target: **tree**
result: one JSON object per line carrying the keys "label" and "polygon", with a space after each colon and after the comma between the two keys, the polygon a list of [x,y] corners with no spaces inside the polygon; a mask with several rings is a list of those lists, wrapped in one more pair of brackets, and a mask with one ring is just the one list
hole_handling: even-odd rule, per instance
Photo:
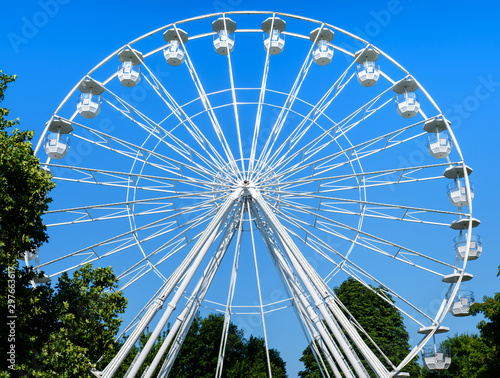
{"label": "tree", "polygon": [[[485,296],[482,303],[476,303],[471,306],[470,313],[474,316],[478,314],[483,314],[486,319],[479,322],[477,326],[480,332],[480,339],[490,348],[490,352],[487,357],[486,361],[488,365],[488,372],[494,376],[500,376],[500,292],[496,292],[493,297]],[[500,265],[499,270],[497,277],[500,276]]]}
{"label": "tree", "polygon": [[491,350],[478,335],[461,334],[449,338],[441,343],[441,347],[448,348],[451,352],[451,365],[447,370],[438,372],[432,372],[422,368],[421,378],[447,377],[481,377],[485,378],[498,376],[489,372],[489,358]]}
{"label": "tree", "polygon": [[[388,359],[395,363],[402,360],[410,351],[409,336],[406,330],[402,314],[393,306],[371,290],[352,278],[349,278],[333,290],[335,294],[370,337],[377,345]],[[299,372],[299,376],[305,378],[320,377],[319,368],[310,346],[304,350],[301,360],[305,366],[305,370]],[[360,334],[363,339],[390,371],[392,369],[364,334]],[[410,373],[411,376],[418,376],[419,368],[417,362],[413,361],[402,370]],[[371,288],[391,301],[393,300],[381,287],[377,288]],[[363,361],[367,370],[372,373],[367,362]]]}
{"label": "tree", "polygon": [[[65,272],[60,278],[54,289],[49,285],[32,286],[31,282],[37,273],[31,268],[19,267],[19,260],[28,252],[37,252],[37,248],[49,239],[42,217],[51,201],[48,195],[54,184],[49,173],[42,169],[38,159],[34,154],[31,142],[34,131],[7,130],[18,125],[20,120],[8,120],[9,110],[0,107],[0,288],[0,311],[2,320],[0,351],[3,361],[8,366],[0,368],[0,376],[71,377],[90,377],[90,364],[112,348],[113,340],[121,321],[118,315],[124,311],[126,300],[121,293],[114,293],[117,281],[110,268],[93,269],[88,265],[75,272],[71,279]],[[6,88],[16,77],[3,74],[0,70],[0,102],[4,101]]]}
{"label": "tree", "polygon": [[[125,311],[126,299],[121,292],[116,292],[117,279],[110,268],[93,268],[88,264],[76,271],[71,278],[64,272],[53,289],[47,284],[33,288],[29,282],[30,274],[20,274],[16,276],[16,312],[23,315],[18,317],[16,327],[16,369],[28,377],[92,377],[91,366],[101,357],[115,352],[114,339],[121,323],[119,315]],[[0,349],[6,348],[4,343]]]}
{"label": "tree", "polygon": [[[19,124],[19,119],[8,120],[9,110],[0,106],[0,288],[0,311],[2,319],[7,320],[2,322],[0,352],[2,356],[24,356],[29,335],[38,336],[46,324],[52,324],[54,319],[44,318],[46,309],[50,307],[50,288],[42,287],[35,291],[30,289],[30,282],[36,274],[30,269],[19,269],[18,258],[22,257],[26,251],[33,251],[48,239],[41,215],[46,211],[50,200],[48,193],[54,187],[49,174],[40,169],[39,160],[34,156],[31,141],[34,135],[33,131],[7,130]],[[13,83],[17,77],[7,75],[0,71],[0,102],[3,102],[8,84]],[[24,326],[28,323],[22,314],[28,314],[30,318],[30,330]],[[39,309],[36,313],[31,311],[37,304]],[[19,358],[11,358],[12,361],[19,362]],[[12,363],[8,362],[9,366],[14,367]]]}
{"label": "tree", "polygon": [[[194,318],[180,350],[170,371],[169,376],[179,378],[194,377],[198,378],[213,377],[216,373],[220,345],[224,322],[224,317],[219,314],[210,314],[204,319],[198,314]],[[251,336],[248,340],[244,338],[243,331],[231,322],[229,326],[222,377],[227,378],[259,378],[268,376],[268,368],[265,350],[265,343],[263,338]],[[135,356],[143,349],[151,334],[150,330],[146,330],[118,370],[114,376],[119,377],[124,376]],[[269,349],[272,377],[282,378],[287,377],[285,363],[276,349]],[[138,372],[137,377],[141,376],[147,366],[151,364],[168,333],[168,328],[155,343]],[[165,354],[152,376],[157,376],[166,357]],[[110,353],[102,364],[101,369],[111,360],[112,356]],[[117,353],[124,341],[115,345],[113,354]]]}
{"label": "tree", "polygon": [[[202,319],[199,315],[194,319],[180,351],[171,370],[170,376],[181,378],[188,377],[213,377],[216,371],[221,337],[225,318],[221,315],[211,314]],[[267,360],[264,339],[252,336],[247,341],[244,337],[243,331],[238,329],[236,325],[230,322],[226,351],[224,361],[224,368],[223,377],[233,378],[246,377],[250,378],[257,377],[264,377],[268,376]],[[285,363],[276,349],[269,349],[272,373],[273,377],[286,377]]]}
{"label": "tree", "polygon": [[[476,303],[471,306],[470,310],[470,314],[474,316],[482,313],[486,319],[479,322],[476,327],[480,330],[479,336],[464,334],[451,337],[444,341],[441,345],[450,348],[452,361],[449,369],[443,372],[431,372],[425,371],[422,377],[496,377],[500,376],[500,293],[495,293],[493,297],[485,296],[482,303]],[[497,276],[500,275],[500,268]]]}
{"label": "tree", "polygon": [[[17,259],[27,251],[32,251],[48,240],[48,236],[41,215],[46,211],[51,200],[47,195],[54,186],[51,180],[50,174],[40,168],[39,160],[34,156],[31,141],[34,135],[34,131],[21,131],[16,128],[9,134],[6,130],[19,124],[19,120],[6,120],[10,110],[0,107],[0,247],[0,265],[2,272],[6,272],[7,267],[17,267]],[[3,74],[0,70],[0,103],[4,100],[5,93],[8,84],[14,81],[16,77]]]}

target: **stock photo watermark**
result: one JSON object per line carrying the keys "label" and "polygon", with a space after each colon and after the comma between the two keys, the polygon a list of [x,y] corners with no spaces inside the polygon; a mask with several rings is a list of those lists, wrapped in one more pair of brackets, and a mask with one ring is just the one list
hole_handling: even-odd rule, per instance
{"label": "stock photo watermark", "polygon": [[7,298],[8,296],[7,305],[7,313],[8,313],[6,321],[8,330],[7,339],[2,342],[7,343],[9,350],[7,354],[7,365],[9,370],[15,370],[16,360],[16,321],[17,317],[16,312],[16,301],[15,296],[16,294],[15,269],[9,265],[8,269],[8,273]]}
{"label": "stock photo watermark", "polygon": [[[490,99],[500,86],[500,82],[495,79],[491,73],[486,76],[481,75],[477,77],[474,89],[471,94],[464,97],[462,101],[456,102],[442,114],[450,121],[452,130],[456,131],[462,127],[467,119],[471,117],[473,113],[479,110],[482,103]],[[398,154],[398,169],[423,165],[429,154],[427,148],[427,143],[425,138],[419,138],[413,140],[414,148],[406,155]],[[397,181],[399,176],[396,174],[390,174],[387,179],[390,181]],[[396,185],[388,186],[393,193],[396,189]]]}
{"label": "stock photo watermark", "polygon": [[[376,37],[381,34],[384,29],[388,27],[395,17],[401,15],[405,9],[404,3],[412,2],[409,0],[404,1],[400,0],[389,0],[382,9],[371,9],[369,13],[371,19],[362,26],[355,26],[351,32],[367,41]],[[341,42],[339,46],[350,51],[363,48],[366,46],[363,42],[355,40],[354,43],[358,46],[354,46],[345,42]],[[345,55],[345,58],[349,63],[352,58],[348,55]]]}
{"label": "stock photo watermark", "polygon": [[461,102],[452,104],[452,107],[444,112],[445,117],[450,121],[454,130],[456,130],[461,127],[464,119],[468,119],[471,115],[479,109],[482,103],[490,98],[500,86],[500,81],[496,81],[491,72],[486,77],[481,75],[477,77],[477,83],[472,93],[464,98]]}
{"label": "stock photo watermark", "polygon": [[237,7],[243,3],[243,0],[212,0],[212,5],[216,11],[221,12],[223,12],[234,11]]}
{"label": "stock photo watermark", "polygon": [[16,31],[12,31],[6,34],[12,48],[16,54],[20,52],[20,48],[24,45],[28,44],[31,40],[37,36],[40,30],[47,26],[50,21],[56,17],[59,13],[61,5],[69,4],[70,0],[39,0],[37,3],[39,9],[29,16],[23,16],[20,20],[20,29]]}

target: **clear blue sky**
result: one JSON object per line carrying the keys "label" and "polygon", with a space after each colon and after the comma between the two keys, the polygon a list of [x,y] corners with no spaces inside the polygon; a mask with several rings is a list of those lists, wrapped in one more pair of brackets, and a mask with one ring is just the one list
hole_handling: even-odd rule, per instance
{"label": "clear blue sky", "polygon": [[[11,116],[20,118],[22,128],[33,129],[39,134],[57,106],[83,75],[108,55],[130,40],[171,22],[203,14],[236,10],[268,10],[302,15],[324,21],[361,36],[391,55],[421,82],[450,120],[468,165],[474,169],[471,179],[475,187],[474,216],[483,222],[476,232],[483,238],[483,255],[476,261],[471,262],[468,269],[475,277],[466,287],[474,291],[477,299],[498,292],[500,280],[496,275],[500,260],[493,242],[496,234],[494,215],[499,208],[495,189],[499,181],[492,173],[499,161],[497,149],[500,131],[497,113],[500,103],[500,73],[496,65],[500,58],[500,33],[498,29],[499,4],[491,1],[474,4],[468,1],[440,2],[426,0],[342,1],[317,3],[293,1],[210,0],[185,2],[161,1],[122,1],[118,2],[62,0],[42,0],[21,3],[10,1],[3,4],[3,18],[0,28],[0,68],[5,73],[18,75],[16,82],[9,87],[3,106],[11,108]],[[451,319],[452,333],[476,332],[475,325],[480,318]],[[290,376],[294,376],[301,366],[296,362],[287,360]]]}

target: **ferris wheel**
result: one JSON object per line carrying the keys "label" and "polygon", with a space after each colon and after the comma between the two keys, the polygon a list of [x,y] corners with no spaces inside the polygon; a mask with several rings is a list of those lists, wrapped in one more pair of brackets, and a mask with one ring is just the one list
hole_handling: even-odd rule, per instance
{"label": "ferris wheel", "polygon": [[[145,34],[116,50],[79,80],[50,118],[35,151],[57,184],[52,208],[44,215],[51,239],[50,251],[42,256],[26,253],[25,260],[48,274],[38,284],[90,262],[97,267],[112,265],[133,312],[123,333],[129,335],[118,354],[96,377],[112,377],[147,326],[154,332],[126,376],[134,378],[167,321],[171,326],[167,339],[144,376],[148,377],[160,365],[160,377],[167,376],[195,315],[201,308],[225,314],[217,374],[222,375],[229,323],[247,315],[256,318],[268,349],[281,325],[276,320],[288,313],[297,315],[297,328],[311,344],[321,367],[329,366],[336,377],[369,377],[361,359],[380,377],[405,376],[400,370],[422,351],[428,369],[446,369],[451,360],[432,346],[432,336],[448,330],[443,321],[446,314],[467,315],[473,296],[459,289],[462,282],[472,279],[465,266],[481,254],[481,238],[473,232],[480,222],[472,217],[473,188],[462,153],[448,121],[421,83],[386,53],[361,38],[325,22],[285,13],[248,11],[211,14],[178,21]],[[415,341],[409,354],[400,361],[383,361],[373,345],[365,343],[364,333],[332,290],[350,276],[400,310]],[[429,298],[441,297],[438,311],[428,308]]]}

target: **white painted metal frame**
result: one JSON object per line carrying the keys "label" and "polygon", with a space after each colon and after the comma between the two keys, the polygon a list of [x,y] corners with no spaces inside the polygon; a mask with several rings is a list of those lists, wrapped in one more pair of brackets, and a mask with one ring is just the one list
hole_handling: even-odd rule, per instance
{"label": "white painted metal frame", "polygon": [[[117,356],[96,376],[112,377],[147,326],[160,310],[164,312],[145,348],[138,354],[126,377],[134,377],[169,319],[176,315],[170,334],[145,376],[150,377],[166,355],[159,377],[168,376],[193,318],[202,305],[225,314],[216,376],[223,372],[229,324],[237,314],[255,314],[260,317],[267,358],[267,371],[271,377],[267,319],[269,313],[292,306],[325,377],[327,364],[336,376],[369,376],[360,360],[361,356],[379,377],[393,377],[418,353],[443,322],[464,277],[467,262],[412,247],[412,239],[404,242],[371,231],[370,222],[393,222],[403,227],[447,228],[457,219],[465,220],[467,226],[457,232],[467,235],[467,257],[473,226],[470,183],[462,153],[448,121],[424,87],[390,56],[357,36],[325,22],[279,12],[240,11],[205,15],[166,25],[128,43],[98,64],[83,78],[100,79],[105,90],[102,96],[103,111],[134,127],[129,134],[120,129],[105,133],[94,121],[77,119],[78,111],[70,109],[81,79],[64,99],[50,120],[61,118],[70,122],[75,130],[69,136],[89,148],[97,156],[115,157],[116,163],[103,166],[85,161],[81,164],[42,158],[46,167],[50,168],[61,188],[83,188],[93,193],[98,187],[106,198],[108,192],[123,190],[124,197],[62,205],[45,213],[48,230],[127,222],[130,229],[116,230],[60,255],[42,256],[38,269],[44,268],[52,278],[88,263],[100,264],[124,256],[134,256],[118,276],[123,291],[153,275],[158,289],[123,330],[130,334]],[[405,318],[422,328],[431,326],[403,361],[388,361],[377,346],[367,346],[360,335],[368,332],[346,318],[346,308],[335,298],[332,289],[341,275],[353,277],[403,313]],[[158,37],[166,30],[181,27],[189,33],[189,44],[180,43],[185,54],[186,88],[173,88],[154,71],[155,58],[161,54],[164,44],[142,53],[141,83],[157,98],[158,114],[153,114],[146,104],[135,104],[114,85],[117,74],[102,78],[100,69],[114,62],[122,48],[139,51],[143,43]],[[351,61],[343,65],[322,92],[312,96],[305,89],[319,68],[311,64],[315,41],[309,41],[310,30],[327,27],[365,49],[372,48],[380,54],[381,76],[372,94],[357,101],[350,91],[357,86],[354,55],[359,50],[328,44]],[[290,20],[284,54],[290,53],[296,66],[289,82],[290,89],[274,88],[271,80],[277,59],[266,50],[257,84],[252,87],[240,86],[237,74],[241,63],[235,57],[241,48],[238,36],[257,34],[256,43],[261,43],[258,16]],[[458,274],[437,314],[428,314],[399,288],[388,284],[379,271],[372,271],[358,260],[359,250],[429,277],[443,278],[451,272]],[[441,207],[391,201],[390,195],[382,200],[369,200],[371,193],[396,187],[415,193],[414,185],[444,185],[443,169],[463,165],[468,207],[452,211]],[[199,22],[230,17],[256,21],[254,29],[236,29],[236,50],[221,58],[228,85],[214,90],[197,51],[204,42],[211,49],[212,32],[195,29]],[[379,158],[414,146],[427,133],[420,130],[425,120],[442,116],[454,147],[452,158],[398,166]],[[405,78],[413,78],[425,100],[417,121],[387,120],[393,127],[374,132],[374,118],[387,115],[394,99],[392,86]],[[261,255],[255,236],[260,234],[289,299],[265,303],[261,283]],[[251,253],[257,286],[258,306],[234,305],[235,288],[238,283],[239,259],[244,252]],[[229,246],[235,250],[226,304],[205,297]],[[329,265],[328,271],[319,274],[308,259],[312,255]],[[265,138],[263,122],[272,110],[277,113]],[[242,116],[248,107],[256,111],[249,130]],[[351,98],[352,105],[340,118],[335,107]],[[36,146],[37,156],[43,157],[42,145],[49,121]],[[390,298],[375,291],[370,284],[384,286]],[[228,108],[231,112],[235,130],[227,129]],[[192,98],[186,102],[178,91],[190,91]],[[375,158],[385,162],[379,167],[372,167]],[[304,30],[296,30],[290,25],[299,23]],[[246,135],[249,140],[249,150],[244,150]],[[168,271],[171,260],[178,267]],[[367,137],[359,138],[369,126]],[[359,94],[368,89],[358,86]],[[230,100],[218,100],[228,94]],[[338,241],[338,248],[328,240]]]}

